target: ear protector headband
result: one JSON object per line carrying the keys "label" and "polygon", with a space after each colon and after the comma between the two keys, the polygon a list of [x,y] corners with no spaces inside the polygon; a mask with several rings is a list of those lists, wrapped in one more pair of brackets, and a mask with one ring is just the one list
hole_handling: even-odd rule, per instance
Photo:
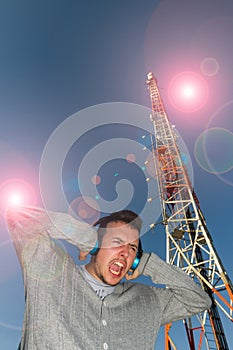
{"label": "ear protector headband", "polygon": [[[139,238],[139,242],[137,254],[135,258],[131,267],[132,270],[135,270],[138,266],[143,253],[141,241]],[[100,249],[99,246],[99,242],[97,241],[95,246],[90,252],[91,255],[95,255],[97,254],[99,249]]]}

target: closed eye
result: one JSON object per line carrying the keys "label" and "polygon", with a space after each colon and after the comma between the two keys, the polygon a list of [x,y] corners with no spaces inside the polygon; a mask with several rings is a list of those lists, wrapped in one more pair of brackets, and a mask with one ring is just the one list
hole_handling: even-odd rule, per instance
{"label": "closed eye", "polygon": [[135,252],[137,251],[137,247],[134,245],[130,245],[131,249]]}
{"label": "closed eye", "polygon": [[111,241],[116,245],[123,245],[123,242],[122,241],[118,239],[115,239]]}

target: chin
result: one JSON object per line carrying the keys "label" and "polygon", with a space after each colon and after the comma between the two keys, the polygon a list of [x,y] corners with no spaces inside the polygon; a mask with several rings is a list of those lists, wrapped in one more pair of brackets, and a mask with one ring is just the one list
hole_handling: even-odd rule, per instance
{"label": "chin", "polygon": [[113,286],[118,284],[122,281],[125,276],[126,275],[116,278],[111,278],[109,282],[107,283]]}
{"label": "chin", "polygon": [[114,286],[118,285],[121,281],[121,278],[120,280],[111,282],[112,283],[108,283],[109,285]]}

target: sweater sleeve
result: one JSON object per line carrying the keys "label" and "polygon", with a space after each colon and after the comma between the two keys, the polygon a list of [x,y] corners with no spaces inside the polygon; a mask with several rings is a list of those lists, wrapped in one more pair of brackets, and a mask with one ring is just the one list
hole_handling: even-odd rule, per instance
{"label": "sweater sleeve", "polygon": [[6,217],[7,225],[18,256],[20,260],[24,246],[36,240],[40,241],[40,237],[50,241],[54,239],[63,239],[76,246],[83,251],[88,251],[93,248],[97,240],[97,232],[91,225],[77,220],[70,215],[65,213],[55,212],[50,211],[48,212],[40,208],[32,207],[13,207],[7,210]]}
{"label": "sweater sleeve", "polygon": [[211,306],[211,301],[206,292],[202,289],[185,273],[179,268],[165,262],[153,253],[150,254],[144,253],[139,266],[139,271],[144,275],[150,277],[155,284],[165,285],[167,288],[153,288],[161,300],[161,305],[163,305],[163,314],[161,324],[165,324],[194,315],[207,309]]}

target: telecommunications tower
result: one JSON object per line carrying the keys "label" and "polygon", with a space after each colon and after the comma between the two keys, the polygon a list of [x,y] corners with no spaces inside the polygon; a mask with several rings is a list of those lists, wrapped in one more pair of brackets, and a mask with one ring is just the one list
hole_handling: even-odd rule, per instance
{"label": "telecommunications tower", "polygon": [[[177,140],[178,136],[170,123],[161,98],[155,77],[150,72],[147,76],[147,84],[150,95],[152,107],[151,120],[154,128],[155,140],[152,144],[153,161],[155,166],[160,194],[163,220],[166,232],[166,259],[168,263],[178,266],[193,278],[208,294],[213,302],[210,309],[196,316],[183,320],[188,345],[190,350],[229,350],[220,315],[224,314],[233,322],[233,286],[228,275],[214,246],[196,195],[192,187],[188,172],[182,159]],[[171,324],[165,326],[165,350],[171,350],[177,349],[173,340]]]}

